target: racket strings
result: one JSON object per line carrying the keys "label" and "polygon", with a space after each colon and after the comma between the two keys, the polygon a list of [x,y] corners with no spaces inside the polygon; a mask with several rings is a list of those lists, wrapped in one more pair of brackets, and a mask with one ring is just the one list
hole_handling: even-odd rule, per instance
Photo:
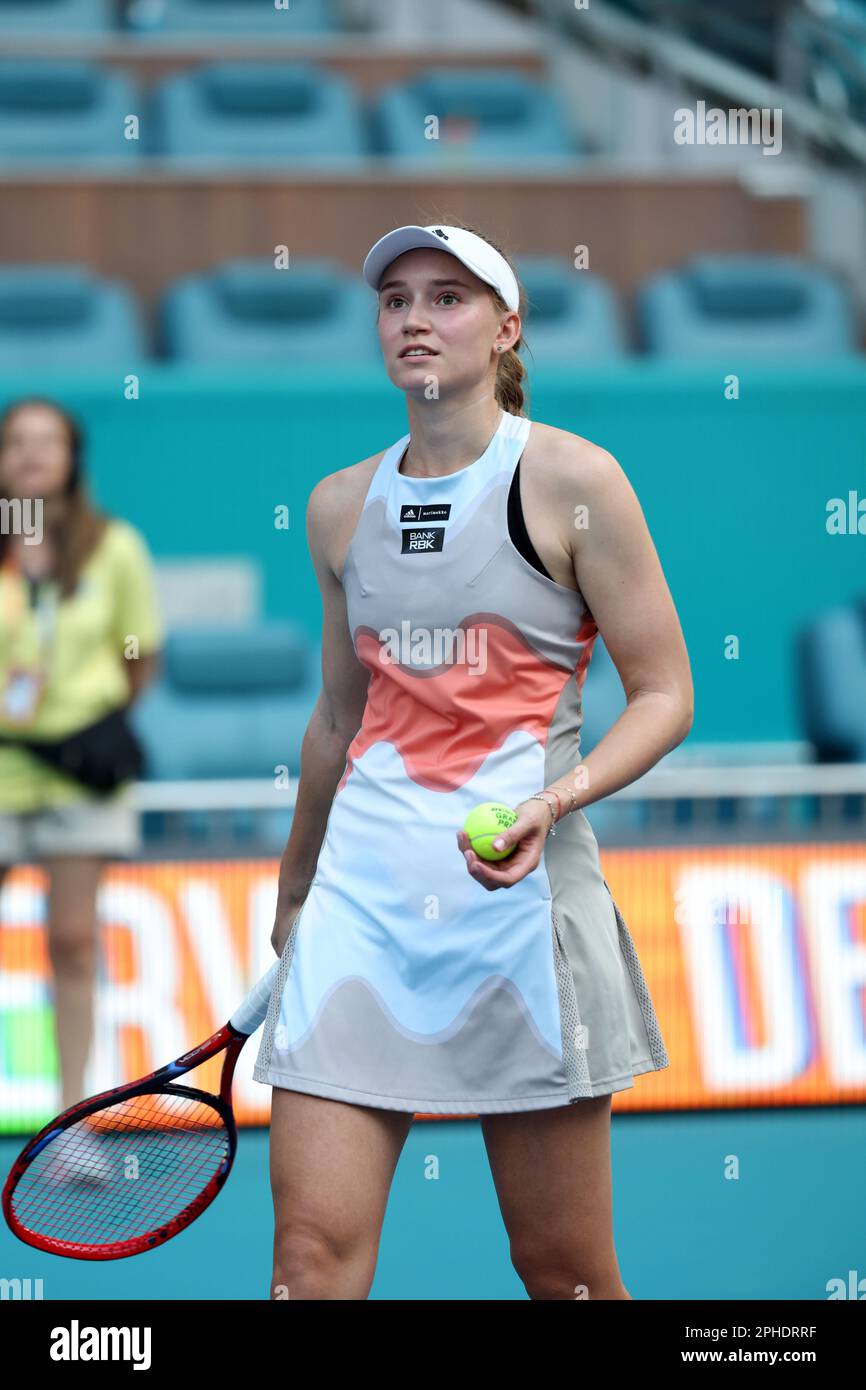
{"label": "racket strings", "polygon": [[158,1229],[185,1209],[204,1190],[220,1170],[230,1153],[229,1135],[223,1119],[212,1105],[199,1099],[164,1093],[152,1093],[122,1100],[62,1130],[35,1157],[22,1176],[11,1198],[17,1220],[34,1234],[88,1246],[108,1245],[137,1238]]}

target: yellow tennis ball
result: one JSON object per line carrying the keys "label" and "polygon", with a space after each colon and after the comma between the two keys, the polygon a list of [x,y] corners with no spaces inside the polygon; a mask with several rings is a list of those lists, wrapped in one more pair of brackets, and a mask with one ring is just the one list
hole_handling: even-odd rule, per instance
{"label": "yellow tennis ball", "polygon": [[490,861],[498,861],[512,854],[516,847],[512,846],[504,850],[495,850],[492,846],[492,842],[502,831],[511,827],[518,818],[515,812],[506,806],[496,802],[486,802],[478,805],[471,810],[465,819],[463,828],[471,843],[473,849],[480,858]]}

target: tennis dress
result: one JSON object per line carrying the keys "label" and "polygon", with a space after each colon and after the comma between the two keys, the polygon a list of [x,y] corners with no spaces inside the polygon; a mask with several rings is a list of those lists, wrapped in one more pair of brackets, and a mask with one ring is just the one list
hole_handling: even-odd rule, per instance
{"label": "tennis dress", "polygon": [[507,528],[509,491],[532,421],[504,411],[487,449],[474,463],[445,477],[413,478],[399,472],[409,434],[386,450],[375,472],[348,551],[342,578],[354,650],[370,673],[366,706],[331,807],[313,882],[285,944],[253,1074],[262,1083],[367,1106],[430,1114],[503,1113],[554,1107],[632,1087],[635,1075],[666,1067],[669,1061],[634,943],[601,872],[596,838],[582,809],[569,813],[546,839],[540,865],[512,887],[488,891],[470,875],[455,837],[470,809],[487,800],[513,806],[572,771],[580,760],[581,691],[598,628],[581,595],[539,572],[516,547]]}

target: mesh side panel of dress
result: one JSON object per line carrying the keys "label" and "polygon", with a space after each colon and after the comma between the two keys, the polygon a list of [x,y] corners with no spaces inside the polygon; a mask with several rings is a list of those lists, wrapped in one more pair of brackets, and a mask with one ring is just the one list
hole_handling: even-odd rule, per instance
{"label": "mesh side panel of dress", "polygon": [[253,1079],[267,1083],[267,1073],[271,1060],[275,1032],[279,1018],[283,992],[293,956],[298,922],[301,915],[299,911],[294,920],[280,960],[279,967],[269,1002],[268,1009],[263,1027],[263,1033],[259,1051],[253,1071]]}
{"label": "mesh side panel of dress", "polygon": [[551,905],[551,922],[555,972],[559,997],[563,1059],[570,1100],[592,1097],[592,1087],[589,1072],[585,1034],[580,1019],[574,980],[561,939],[558,920],[555,911]]}
{"label": "mesh side panel of dress", "polygon": [[607,884],[616,916],[620,943],[640,1005],[647,1033],[652,1060],[657,1068],[667,1067],[670,1062],[660,1030],[648,988],[633,940],[619,908]]}

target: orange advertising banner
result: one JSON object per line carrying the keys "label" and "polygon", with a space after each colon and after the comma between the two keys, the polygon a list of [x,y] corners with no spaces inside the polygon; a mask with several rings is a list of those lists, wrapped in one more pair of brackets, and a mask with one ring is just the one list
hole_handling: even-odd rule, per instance
{"label": "orange advertising banner", "polygon": [[[615,1111],[862,1102],[866,1097],[866,847],[858,844],[799,844],[603,851],[604,874],[635,942],[671,1061],[670,1068],[636,1078],[634,1087],[613,1096]],[[276,893],[276,860],[149,863],[114,867],[104,877],[99,896],[102,943],[95,1026],[86,1090],[93,1094],[149,1072],[201,1041],[227,1020],[249,987],[274,961],[270,938]],[[31,1132],[60,1109],[44,916],[44,880],[37,869],[20,869],[7,877],[0,902],[0,1129]],[[235,1108],[239,1123],[266,1124],[271,1090],[251,1079],[257,1039],[242,1052],[236,1075]],[[218,1067],[212,1062],[189,1077],[191,1084],[216,1085]]]}

